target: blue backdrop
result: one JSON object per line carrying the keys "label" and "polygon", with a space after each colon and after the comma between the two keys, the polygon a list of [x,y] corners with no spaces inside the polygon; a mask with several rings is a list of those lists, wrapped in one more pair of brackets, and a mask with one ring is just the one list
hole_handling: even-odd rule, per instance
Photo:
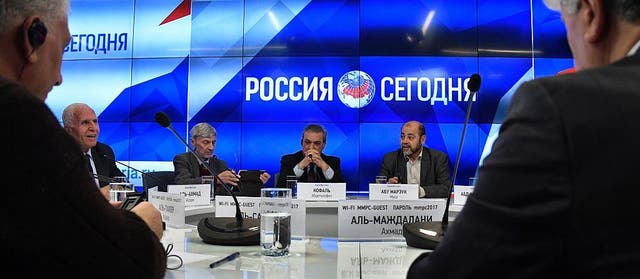
{"label": "blue backdrop", "polygon": [[[192,0],[71,0],[70,26],[72,41],[66,49],[63,64],[64,83],[50,94],[47,102],[59,119],[65,106],[74,102],[86,102],[98,112],[101,129],[99,140],[113,146],[118,160],[142,170],[174,170],[171,162],[175,154],[187,151],[177,138],[153,121],[155,112],[162,111],[168,114],[176,130],[187,140],[189,129],[198,122],[209,122],[219,131],[215,154],[236,169],[265,169],[272,174],[278,173],[280,156],[300,150],[301,129],[309,123],[323,124],[329,132],[325,154],[340,156],[349,191],[366,191],[377,173],[384,153],[398,148],[401,124],[408,120],[420,120],[427,128],[427,146],[447,152],[453,169],[468,102],[474,103],[456,183],[466,184],[490,149],[512,94],[521,82],[540,76],[552,75],[573,66],[559,14],[546,9],[541,0],[418,0],[412,1],[362,0],[287,1],[263,0],[196,1]],[[473,72],[482,75],[482,88],[473,100],[468,98],[467,81]],[[359,91],[345,90],[342,81],[367,82]],[[141,186],[139,174],[132,170],[130,179]],[[359,75],[367,78],[363,80],[353,79]]]}

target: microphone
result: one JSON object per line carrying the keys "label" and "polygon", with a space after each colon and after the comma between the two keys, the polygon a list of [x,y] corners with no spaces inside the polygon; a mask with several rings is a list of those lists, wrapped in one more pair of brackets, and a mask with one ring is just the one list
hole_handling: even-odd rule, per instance
{"label": "microphone", "polygon": [[[312,162],[307,166],[307,173],[309,176],[313,176],[312,180],[309,181],[317,181],[319,180],[318,175],[316,168],[316,164]],[[308,154],[308,158],[311,159],[313,158],[312,154]]]}
{"label": "microphone", "polygon": [[443,217],[441,222],[423,222],[405,223],[403,226],[403,235],[408,246],[425,249],[429,249],[433,250],[441,241],[449,224],[448,216],[449,206],[451,198],[451,191],[455,182],[460,161],[461,154],[471,110],[473,97],[480,88],[481,78],[479,74],[475,73],[471,75],[468,84],[468,88],[471,93],[466,113],[461,137],[457,154],[453,173],[453,177],[449,186],[447,199],[444,212]]}
{"label": "microphone", "polygon": [[[123,166],[129,169],[131,169],[141,173],[142,176],[146,176],[152,178],[157,182],[161,183],[161,185],[163,181],[160,178],[146,172],[144,172],[131,166],[116,160],[107,154],[102,154],[102,157],[110,161]],[[145,189],[144,193],[145,199],[147,194],[147,189]]]}
{"label": "microphone", "polygon": [[202,159],[195,151],[191,149],[184,139],[179,135],[171,125],[169,117],[163,112],[157,112],[155,115],[156,122],[161,126],[170,130],[183,144],[191,154],[195,156],[201,166],[202,165],[215,177],[220,181],[225,191],[231,195],[235,203],[236,211],[235,217],[207,217],[200,220],[197,226],[199,235],[205,243],[220,245],[241,246],[258,245],[260,241],[260,232],[259,234],[260,223],[259,219],[243,218],[236,195],[231,190],[228,185],[223,182],[215,171],[207,164]]}

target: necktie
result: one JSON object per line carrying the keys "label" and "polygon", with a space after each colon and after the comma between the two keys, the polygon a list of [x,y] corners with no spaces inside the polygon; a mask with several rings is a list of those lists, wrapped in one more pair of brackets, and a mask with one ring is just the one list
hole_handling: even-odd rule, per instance
{"label": "necktie", "polygon": [[88,168],[91,174],[93,174],[93,168],[91,162],[91,155],[85,153],[85,154],[87,158],[87,160]]}
{"label": "necktie", "polygon": [[310,164],[309,167],[308,174],[308,178],[309,182],[316,182],[316,175],[315,164]]}

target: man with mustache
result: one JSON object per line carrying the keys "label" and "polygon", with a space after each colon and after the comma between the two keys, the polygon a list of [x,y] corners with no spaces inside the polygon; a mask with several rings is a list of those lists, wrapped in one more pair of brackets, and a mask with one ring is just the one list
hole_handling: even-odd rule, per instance
{"label": "man with mustache", "polygon": [[450,181],[448,156],[443,152],[423,146],[426,141],[426,137],[425,128],[423,124],[417,121],[408,121],[402,127],[400,139],[401,149],[385,154],[382,163],[381,169],[378,175],[388,177],[388,183],[393,184],[416,184],[420,185],[419,192],[419,198],[445,198],[450,194],[449,189]]}

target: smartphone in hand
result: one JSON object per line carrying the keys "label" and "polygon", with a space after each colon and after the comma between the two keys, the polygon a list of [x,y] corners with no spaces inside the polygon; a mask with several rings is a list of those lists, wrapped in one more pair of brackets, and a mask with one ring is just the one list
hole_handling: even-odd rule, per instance
{"label": "smartphone in hand", "polygon": [[128,193],[125,200],[122,203],[120,208],[129,211],[135,207],[138,204],[143,201],[144,201],[142,194],[143,193]]}

